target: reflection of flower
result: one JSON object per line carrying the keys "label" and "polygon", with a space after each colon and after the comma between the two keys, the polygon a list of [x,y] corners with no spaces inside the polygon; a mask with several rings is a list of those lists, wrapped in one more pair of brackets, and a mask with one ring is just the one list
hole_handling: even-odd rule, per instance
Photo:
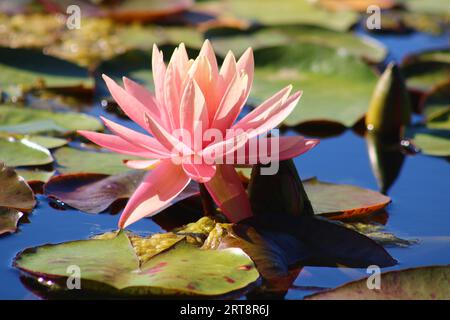
{"label": "reflection of flower", "polygon": [[[235,123],[248,97],[253,78],[253,55],[250,47],[237,62],[233,54],[228,52],[220,71],[210,42],[206,40],[196,60],[189,59],[183,44],[176,48],[167,67],[164,63],[162,53],[154,45],[152,63],[155,91],[155,96],[134,81],[124,78],[125,90],[108,77],[103,76],[113,97],[127,115],[134,121],[149,132],[151,136],[136,132],[106,119],[102,119],[114,135],[83,131],[79,133],[101,146],[119,153],[147,158],[152,160],[133,160],[126,162],[131,168],[144,169],[152,167],[126,206],[119,222],[121,228],[126,226],[144,217],[153,215],[163,208],[185,188],[191,179],[204,184],[213,199],[230,221],[237,222],[252,215],[248,198],[233,164],[258,160],[259,154],[248,146],[257,136],[268,132],[281,123],[295,107],[301,95],[299,91],[290,96],[291,86],[286,87],[268,99],[239,121]],[[277,160],[282,160],[302,154],[317,144],[319,140],[307,139],[297,136],[265,138],[270,144],[277,143],[278,151]],[[227,131],[226,139],[204,142],[203,135],[209,129],[224,135]],[[195,143],[183,136],[200,136],[200,143]],[[201,161],[207,155],[213,155],[214,162]]]}

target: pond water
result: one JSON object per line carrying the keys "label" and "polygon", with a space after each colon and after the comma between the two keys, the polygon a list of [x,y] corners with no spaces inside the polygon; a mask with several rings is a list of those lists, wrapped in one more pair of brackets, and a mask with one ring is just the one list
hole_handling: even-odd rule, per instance
{"label": "pond water", "polygon": [[[450,188],[450,173],[448,160],[419,155],[407,156],[397,180],[390,189],[388,194],[392,199],[392,203],[387,207],[388,219],[385,230],[405,239],[417,239],[418,243],[406,248],[397,247],[387,248],[390,254],[399,261],[398,265],[383,270],[392,270],[424,265],[450,264],[450,199],[447,193]],[[19,272],[11,267],[14,256],[23,249],[48,243],[56,243],[71,240],[83,239],[98,233],[116,229],[118,219],[117,215],[104,214],[92,215],[73,210],[57,210],[51,207],[47,199],[38,195],[39,204],[28,218],[20,224],[18,232],[0,237],[0,299],[38,299],[38,297],[26,289],[20,281]],[[314,176],[328,182],[349,184],[377,190],[376,181],[371,170],[365,139],[352,131],[348,130],[338,136],[324,139],[317,148],[294,160],[302,178]],[[312,267],[305,267],[300,274],[287,294],[286,299],[300,299],[305,295],[314,292],[314,288],[331,288],[368,275],[364,269],[355,269]],[[431,48],[440,48],[448,45],[448,34],[437,37],[417,33],[410,35],[395,36],[379,35],[375,37],[387,45],[390,51],[388,59],[400,61],[405,54]],[[131,229],[137,233],[160,232],[160,227],[149,219],[144,219],[132,225]],[[101,107],[94,107],[92,114],[105,114]],[[357,33],[364,33],[360,28]]]}

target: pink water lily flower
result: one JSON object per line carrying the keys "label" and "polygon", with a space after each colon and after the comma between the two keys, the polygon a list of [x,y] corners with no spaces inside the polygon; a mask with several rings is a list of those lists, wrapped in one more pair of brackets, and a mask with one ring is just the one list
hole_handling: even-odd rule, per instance
{"label": "pink water lily flower", "polygon": [[[124,89],[104,74],[103,77],[112,96],[129,118],[146,130],[148,134],[140,133],[103,118],[105,124],[113,134],[79,131],[81,135],[101,146],[115,152],[149,159],[127,161],[126,165],[135,169],[150,169],[137,189],[128,202],[120,218],[119,227],[123,228],[142,218],[156,214],[169,204],[193,180],[204,185],[219,208],[231,222],[237,222],[252,215],[248,197],[234,166],[238,164],[251,164],[259,161],[259,152],[249,146],[255,139],[279,125],[292,111],[300,99],[301,91],[290,95],[293,86],[288,86],[275,94],[238,121],[236,121],[249,95],[253,79],[254,69],[253,53],[250,47],[237,62],[232,52],[227,53],[220,70],[211,43],[206,39],[196,60],[190,59],[183,44],[176,48],[167,66],[163,60],[163,55],[155,45],[153,49],[152,66],[155,90],[154,95],[137,83],[124,77]],[[319,141],[298,136],[263,138],[270,145],[276,143],[278,147],[276,156],[278,161],[298,156],[316,145]],[[212,131],[228,135],[223,139],[205,139],[204,134]],[[197,139],[184,139],[184,136],[201,137],[200,143]],[[204,160],[207,154],[210,158],[208,162]]]}

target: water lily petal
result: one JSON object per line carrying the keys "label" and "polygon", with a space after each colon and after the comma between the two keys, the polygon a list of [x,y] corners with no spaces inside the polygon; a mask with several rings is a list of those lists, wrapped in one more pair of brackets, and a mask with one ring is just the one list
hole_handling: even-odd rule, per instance
{"label": "water lily petal", "polygon": [[[201,141],[203,130],[207,129],[209,125],[209,121],[205,99],[201,90],[194,79],[190,79],[186,86],[181,100],[180,111],[180,128],[187,130],[190,134],[191,138],[190,144],[192,149],[196,151],[202,149],[202,143]],[[201,140],[199,141],[193,141],[193,139]]]}
{"label": "water lily petal", "polygon": [[280,137],[273,137],[253,138],[248,140],[246,144],[234,152],[234,165],[251,165],[263,162],[264,163],[275,161],[282,161],[296,157],[308,151],[314,147],[319,143],[319,139],[307,139],[302,136],[284,136]]}
{"label": "water lily petal", "polygon": [[79,130],[78,133],[96,144],[100,146],[115,152],[127,155],[143,157],[148,158],[154,158],[154,153],[144,148],[135,145],[117,136],[113,135],[95,132]]}
{"label": "water lily petal", "polygon": [[155,43],[153,46],[152,61],[152,72],[154,81],[155,91],[155,95],[156,99],[161,106],[165,105],[164,104],[164,78],[165,80],[166,67],[164,63],[162,51],[161,53]]}
{"label": "water lily petal", "polygon": [[212,198],[219,207],[230,222],[236,223],[252,216],[252,213],[249,200],[247,194],[239,177],[239,176],[232,165],[216,165],[216,172],[213,178],[209,181],[205,183],[205,185]]}
{"label": "water lily petal", "polygon": [[250,93],[251,87],[253,83],[254,73],[254,59],[253,52],[252,48],[248,48],[240,58],[237,63],[237,69],[239,73],[242,70],[244,70],[248,77],[248,81],[246,89],[246,94],[244,99],[245,101],[247,100]]}
{"label": "water lily petal", "polygon": [[124,228],[137,221],[145,217],[151,216],[156,214],[174,199],[189,183],[190,179],[185,173],[181,166],[175,164],[170,160],[161,161],[156,168],[148,172],[143,181],[129,200],[119,220],[119,228]]}
{"label": "water lily petal", "polygon": [[185,172],[190,178],[199,183],[205,183],[211,180],[211,179],[214,175],[216,171],[216,167],[213,165],[208,165],[204,163],[196,164],[190,161],[188,162],[183,162],[182,166]]}
{"label": "water lily petal", "polygon": [[135,82],[128,78],[123,77],[124,89],[142,103],[142,105],[146,107],[146,111],[155,116],[161,119],[163,125],[166,129],[170,130],[168,115],[165,109],[159,105],[155,97],[145,88],[141,85]]}
{"label": "water lily petal", "polygon": [[137,145],[153,153],[153,158],[166,158],[171,156],[170,152],[156,139],[147,135],[140,133],[118,124],[103,117],[101,117],[102,120],[107,127],[115,134],[125,140],[135,145]]}
{"label": "water lily petal", "polygon": [[124,164],[130,168],[134,169],[143,170],[148,170],[152,169],[157,166],[160,162],[159,158],[154,160],[126,160],[125,159]]}
{"label": "water lily petal", "polygon": [[302,92],[298,91],[291,96],[283,103],[279,102],[274,104],[265,111],[264,116],[259,116],[249,122],[241,121],[233,127],[235,129],[240,128],[244,129],[249,130],[249,139],[269,131],[277,126],[290,114],[297,104],[301,96]]}
{"label": "water lily petal", "polygon": [[[105,81],[110,92],[115,101],[116,101],[127,116],[143,128],[146,128],[144,113],[148,111],[138,100],[124,89],[115,83],[115,81],[103,74],[102,76]],[[157,115],[152,114],[153,118]],[[161,122],[160,118],[157,119]]]}

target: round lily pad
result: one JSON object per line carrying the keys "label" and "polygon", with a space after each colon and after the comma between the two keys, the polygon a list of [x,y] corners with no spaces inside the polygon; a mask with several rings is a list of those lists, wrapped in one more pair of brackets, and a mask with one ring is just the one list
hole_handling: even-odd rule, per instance
{"label": "round lily pad", "polygon": [[121,231],[115,237],[108,239],[95,239],[76,241],[53,245],[46,245],[25,250],[15,258],[14,265],[31,277],[39,277],[51,279],[58,288],[64,290],[69,266],[78,266],[81,277],[81,291],[124,296],[161,296],[174,295],[212,297],[223,296],[239,290],[243,290],[256,282],[259,278],[259,274],[250,258],[241,249],[235,248],[220,250],[203,250],[194,245],[184,242],[180,242],[171,248],[156,255],[141,265],[130,240],[125,232]]}
{"label": "round lily pad", "polygon": [[364,116],[367,109],[378,78],[369,66],[354,57],[339,50],[309,43],[304,43],[297,45],[285,46],[263,49],[255,51],[255,78],[250,97],[253,104],[264,100],[287,85],[292,84],[295,90],[302,90],[304,93],[298,105],[285,121],[285,125],[292,126],[307,122],[320,121],[338,122],[347,126],[351,126]]}
{"label": "round lily pad", "polygon": [[62,173],[94,173],[110,175],[113,174],[117,174],[129,171],[130,169],[122,163],[124,160],[133,159],[137,159],[136,157],[128,156],[110,152],[96,152],[77,149],[67,147],[63,147],[54,152],[54,156],[59,166],[57,169]]}
{"label": "round lily pad", "polygon": [[373,284],[374,281],[364,279],[349,283],[337,288],[306,297],[307,300],[448,300],[450,297],[450,266],[433,266],[423,267],[387,272],[381,274],[381,281],[379,289],[373,289],[369,288],[368,283]]}

